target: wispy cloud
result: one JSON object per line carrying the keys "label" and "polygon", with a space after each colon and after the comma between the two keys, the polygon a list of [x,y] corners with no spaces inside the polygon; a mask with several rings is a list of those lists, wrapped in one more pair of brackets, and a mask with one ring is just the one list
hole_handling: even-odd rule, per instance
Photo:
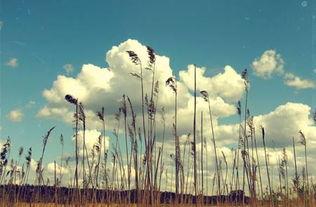
{"label": "wispy cloud", "polygon": [[71,74],[74,70],[74,66],[71,64],[67,64],[63,65],[63,67],[67,74]]}
{"label": "wispy cloud", "polygon": [[21,109],[15,109],[11,111],[7,114],[7,117],[10,121],[15,122],[21,122],[23,118],[24,115]]}
{"label": "wispy cloud", "polygon": [[35,101],[31,100],[25,105],[27,109],[28,108],[32,108],[36,103]]}
{"label": "wispy cloud", "polygon": [[314,81],[306,79],[301,78],[291,73],[286,73],[284,76],[284,83],[288,86],[292,87],[296,89],[308,89],[315,88],[316,86]]}
{"label": "wispy cloud", "polygon": [[6,61],[6,65],[10,67],[15,68],[19,66],[18,59],[16,58],[11,58],[10,61],[9,59],[7,63]]}

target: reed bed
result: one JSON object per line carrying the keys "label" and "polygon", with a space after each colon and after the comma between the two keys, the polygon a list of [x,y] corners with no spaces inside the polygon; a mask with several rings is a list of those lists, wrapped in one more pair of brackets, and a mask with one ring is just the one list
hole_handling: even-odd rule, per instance
{"label": "reed bed", "polygon": [[[220,150],[217,145],[216,133],[213,122],[214,118],[209,93],[205,90],[197,91],[196,65],[194,68],[194,76],[192,80],[194,84],[193,133],[187,135],[186,143],[180,143],[178,131],[178,92],[176,76],[168,78],[165,83],[174,97],[174,116],[173,123],[166,123],[164,107],[159,106],[159,84],[155,76],[155,51],[148,45],[147,50],[149,63],[144,63],[134,51],[126,51],[131,61],[139,70],[130,74],[134,78],[139,80],[141,111],[141,122],[137,119],[132,102],[127,94],[123,94],[121,102],[115,117],[117,125],[113,132],[113,144],[110,149],[106,149],[105,135],[108,130],[106,125],[107,119],[104,107],[96,112],[96,119],[102,124],[102,134],[89,152],[86,143],[86,128],[87,124],[84,104],[70,94],[65,95],[65,99],[74,109],[74,135],[75,143],[73,156],[75,164],[72,172],[69,159],[62,159],[64,155],[64,137],[60,134],[61,158],[54,161],[54,178],[52,182],[45,174],[44,161],[48,140],[56,127],[50,128],[43,136],[42,152],[36,166],[36,178],[34,185],[30,185],[29,175],[31,162],[33,158],[31,147],[25,152],[21,147],[17,156],[11,154],[11,138],[7,139],[1,150],[0,157],[0,201],[2,206],[14,205],[19,206],[150,206],[171,206],[175,205],[192,206],[316,206],[316,186],[313,182],[308,171],[308,139],[301,130],[292,139],[294,159],[294,175],[289,174],[290,167],[287,148],[282,150],[278,159],[278,168],[276,174],[269,162],[269,153],[267,149],[267,129],[263,126],[257,129],[248,107],[248,96],[249,84],[248,73],[246,68],[241,74],[245,87],[245,98],[237,103],[236,108],[239,120],[238,130],[235,138],[237,147],[231,150],[233,161],[227,159],[228,154]],[[168,155],[164,148],[166,128],[168,124],[172,125],[174,144],[174,154]],[[149,94],[145,93],[143,75],[145,69],[152,73],[151,86]],[[298,169],[296,152],[298,147],[304,147],[304,165],[303,169]],[[200,111],[197,101],[198,95],[204,99],[208,107],[207,111]],[[170,158],[174,164],[174,170],[170,174],[166,168],[166,157]],[[259,160],[258,151],[259,143],[263,146],[264,158]],[[173,192],[162,191],[162,185],[170,186],[170,179],[173,187]],[[68,169],[73,174],[67,177],[63,175],[63,168]],[[80,129],[82,131],[83,141],[80,147],[78,138]],[[161,135],[157,133],[158,124],[162,125],[163,131]],[[197,113],[201,113],[200,125],[198,124]],[[201,146],[199,155],[197,151],[198,139]],[[210,163],[214,165],[214,169],[207,169]],[[207,172],[213,173],[213,177],[206,176]],[[205,134],[206,129],[210,129],[211,134]],[[267,182],[263,183],[263,176],[267,177]],[[215,159],[210,159],[209,151]],[[204,120],[208,120],[209,126],[205,124]],[[58,162],[61,168],[57,169]],[[122,146],[120,139],[124,141]],[[316,123],[316,112],[314,118]],[[257,131],[261,132],[259,137]]]}

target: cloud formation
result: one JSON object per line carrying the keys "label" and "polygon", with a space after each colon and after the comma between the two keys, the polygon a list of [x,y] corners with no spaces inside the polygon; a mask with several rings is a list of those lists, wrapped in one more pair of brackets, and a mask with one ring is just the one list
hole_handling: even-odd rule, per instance
{"label": "cloud formation", "polygon": [[23,118],[24,115],[21,109],[15,109],[11,111],[7,114],[7,117],[10,121],[15,122],[21,122]]}
{"label": "cloud formation", "polygon": [[[279,54],[274,50],[266,50],[261,56],[260,58],[256,58],[252,63],[251,67],[252,67],[255,74],[256,75],[264,79],[268,79],[272,77],[272,75],[278,74],[283,76],[284,84],[290,87],[292,87],[299,90],[304,89],[312,89],[316,87],[316,83],[314,81],[302,78],[290,72],[286,72],[284,68],[285,63],[280,54]],[[315,68],[314,71],[315,73]]]}
{"label": "cloud formation", "polygon": [[312,113],[311,108],[307,105],[299,103],[293,103],[289,102],[279,106],[273,111],[267,114],[254,117],[254,121],[258,129],[260,129],[260,126],[264,126],[266,133],[267,137],[271,140],[270,146],[274,145],[279,146],[289,146],[291,143],[291,137],[298,137],[299,133],[297,133],[301,130],[303,131],[310,141],[316,141],[316,126],[314,126],[311,117]]}
{"label": "cloud formation", "polygon": [[[58,76],[51,88],[43,90],[43,96],[47,101],[47,105],[42,108],[38,113],[38,117],[50,117],[61,118],[65,121],[71,123],[73,115],[73,110],[69,104],[63,99],[67,93],[79,99],[84,105],[87,113],[91,115],[90,123],[94,123],[96,119],[95,112],[104,106],[108,116],[114,115],[117,111],[123,94],[128,95],[132,102],[136,112],[139,113],[141,108],[140,94],[140,81],[131,75],[131,73],[140,73],[140,67],[132,63],[126,51],[133,50],[140,58],[145,68],[148,63],[148,59],[147,48],[136,40],[128,40],[114,47],[106,53],[107,68],[103,68],[90,64],[83,65],[79,74],[75,77]],[[234,114],[235,112],[234,106],[236,101],[240,99],[243,94],[244,88],[244,84],[239,74],[230,66],[225,66],[223,72],[211,78],[205,74],[206,68],[197,68],[199,82],[198,89],[203,90],[208,90],[211,98],[211,103],[214,108],[215,116],[222,117]],[[168,57],[156,54],[155,73],[155,81],[158,81],[159,91],[159,95],[158,106],[160,108],[164,106],[168,117],[173,120],[173,98],[174,94],[170,88],[165,86],[165,81],[172,76],[176,76],[170,66],[170,61]],[[188,120],[192,114],[191,108],[193,103],[192,86],[193,82],[190,78],[193,70],[192,65],[189,65],[187,69],[179,72],[179,79],[177,83],[178,93],[178,101],[179,113],[184,115],[187,114]],[[152,76],[152,71],[144,69],[143,75],[145,94],[150,94],[151,90]]]}
{"label": "cloud formation", "polygon": [[316,85],[314,81],[306,79],[303,79],[291,73],[286,73],[284,76],[284,83],[288,86],[292,87],[299,90],[302,89],[312,89],[316,87]]}
{"label": "cloud formation", "polygon": [[[93,150],[93,149],[95,145],[99,145],[101,143],[103,149],[103,139],[105,139],[105,149],[108,149],[109,147],[109,142],[110,138],[106,136],[101,136],[101,132],[95,129],[91,130],[86,130],[85,135],[85,142],[88,154],[89,153]],[[78,144],[79,146],[83,146],[83,132],[81,129],[78,134]],[[83,154],[82,150],[81,148],[80,154]],[[75,141],[75,139],[73,136],[73,141]]]}
{"label": "cloud formation", "polygon": [[[240,75],[236,71],[235,69],[228,65],[224,67],[224,71],[212,77],[207,77],[205,74],[206,68],[201,68],[197,67],[197,78],[198,82],[197,86],[197,90],[201,91],[202,90],[206,90],[210,92],[215,97],[220,97],[227,101],[231,102],[235,102],[239,100],[242,96],[244,91],[244,82]],[[194,75],[194,65],[189,65],[187,70],[180,71],[179,73],[180,81],[184,83],[192,92],[194,88],[192,78]],[[230,90],[233,88],[235,90]]]}
{"label": "cloud formation", "polygon": [[272,50],[266,50],[260,57],[255,59],[252,63],[251,65],[254,71],[255,75],[256,75],[262,78],[267,79],[271,78],[272,75],[277,74],[281,74],[283,73],[284,61],[281,56],[281,55],[276,52],[277,51],[270,49]]}

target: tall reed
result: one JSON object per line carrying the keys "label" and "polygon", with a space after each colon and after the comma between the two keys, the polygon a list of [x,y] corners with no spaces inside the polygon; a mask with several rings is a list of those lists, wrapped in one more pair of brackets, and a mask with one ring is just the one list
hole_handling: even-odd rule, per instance
{"label": "tall reed", "polygon": [[211,109],[210,100],[208,92],[204,90],[200,92],[203,98],[208,104],[209,114],[211,126],[212,140],[214,150],[215,162],[216,171],[217,179],[217,188],[218,186],[217,194],[218,196],[221,195],[221,177],[219,168],[219,164],[217,150],[215,138],[215,136],[213,122],[212,110]]}
{"label": "tall reed", "polygon": [[167,78],[166,85],[170,87],[174,93],[174,124],[173,126],[174,130],[175,148],[175,186],[176,200],[178,199],[179,189],[179,183],[180,179],[179,175],[180,167],[180,151],[179,138],[177,134],[177,93],[177,82],[175,78],[173,77]]}
{"label": "tall reed", "polygon": [[265,159],[266,171],[268,182],[269,196],[269,200],[271,203],[272,195],[272,191],[271,187],[270,174],[268,164],[268,158],[266,149],[265,134],[265,129],[262,125],[261,130],[262,134],[262,138],[264,150]]}
{"label": "tall reed", "polygon": [[79,115],[79,106],[78,99],[77,99],[72,96],[68,94],[65,96],[65,100],[71,104],[75,105],[75,140],[75,176],[74,174],[75,182],[75,187],[77,190],[79,186],[78,177],[78,165],[79,161],[78,144],[78,133]]}
{"label": "tall reed", "polygon": [[305,166],[306,183],[306,187],[304,189],[304,203],[306,207],[309,199],[309,175],[308,171],[307,156],[307,152],[306,139],[304,134],[301,130],[299,131],[300,137],[300,143],[304,146],[304,150]]}
{"label": "tall reed", "polygon": [[197,80],[196,79],[196,67],[194,64],[194,109],[193,126],[193,148],[194,166],[194,186],[195,202],[195,206],[197,206],[197,200],[196,202],[197,196],[197,162],[196,145],[196,97],[197,99],[196,84]]}

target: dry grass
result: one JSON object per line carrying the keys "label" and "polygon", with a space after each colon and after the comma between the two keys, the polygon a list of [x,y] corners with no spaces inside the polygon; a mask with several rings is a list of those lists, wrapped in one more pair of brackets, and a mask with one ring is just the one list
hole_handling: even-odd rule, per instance
{"label": "dry grass", "polygon": [[[103,106],[96,116],[102,124],[102,134],[90,153],[87,149],[85,139],[86,120],[83,104],[77,99],[68,94],[64,98],[74,107],[75,139],[76,143],[74,147],[75,169],[72,176],[71,174],[66,182],[61,171],[57,172],[55,162],[54,182],[50,183],[44,172],[43,162],[48,139],[54,128],[53,126],[43,137],[43,146],[36,170],[36,184],[37,191],[26,196],[30,192],[28,179],[32,154],[32,148],[27,151],[25,163],[22,163],[23,147],[19,151],[18,156],[11,155],[11,142],[9,138],[2,147],[0,155],[0,184],[2,188],[0,195],[0,206],[32,206],[36,207],[61,206],[150,206],[174,206],[163,203],[176,202],[175,206],[193,206],[194,200],[192,195],[187,196],[188,190],[192,191],[197,199],[195,206],[207,206],[197,195],[202,193],[201,197],[210,203],[221,203],[217,206],[240,206],[247,206],[248,201],[251,206],[315,206],[316,200],[316,186],[309,178],[307,155],[308,138],[299,130],[300,141],[293,139],[293,147],[295,167],[295,174],[293,179],[288,174],[288,162],[285,149],[282,151],[283,157],[279,163],[280,167],[278,173],[280,183],[278,187],[272,186],[273,177],[268,160],[266,140],[271,138],[266,136],[265,127],[261,128],[262,140],[264,152],[265,168],[268,180],[266,186],[262,183],[260,165],[257,151],[257,140],[255,134],[256,129],[248,105],[248,77],[247,70],[243,71],[241,75],[245,85],[245,98],[243,106],[239,100],[237,108],[240,125],[235,137],[238,146],[233,150],[234,158],[232,172],[229,176],[228,161],[223,151],[219,157],[216,141],[216,132],[213,126],[213,119],[210,96],[207,91],[201,91],[202,98],[207,102],[210,126],[204,126],[201,117],[201,140],[209,139],[212,144],[214,159],[207,162],[215,162],[214,177],[212,182],[204,182],[204,174],[197,176],[197,171],[202,171],[206,168],[207,154],[203,155],[203,146],[202,144],[199,166],[197,164],[199,157],[196,151],[197,137],[197,122],[196,117],[199,107],[196,102],[197,96],[196,90],[199,80],[196,80],[196,65],[194,76],[194,102],[193,141],[189,136],[184,146],[179,143],[179,136],[177,131],[178,107],[177,81],[175,77],[167,78],[166,84],[174,95],[174,123],[166,123],[163,106],[161,110],[161,117],[162,121],[158,120],[159,83],[155,78],[155,52],[151,47],[147,47],[149,61],[147,67],[134,51],[126,51],[129,57],[139,70],[130,74],[139,80],[141,94],[138,98],[141,105],[141,121],[137,122],[132,103],[128,95],[122,95],[122,101],[115,116],[116,126],[113,133],[113,145],[110,150],[106,149],[105,143],[106,125],[106,113]],[[161,185],[166,174],[164,157],[169,157],[164,150],[166,125],[170,125],[174,136],[175,150],[170,156],[175,164],[175,180],[173,188],[175,193],[161,192]],[[296,158],[296,147],[304,147],[305,162],[302,171],[297,169]],[[150,71],[152,76],[150,89],[144,88],[143,72]],[[156,141],[160,135],[156,130],[158,124],[162,124],[162,146],[157,146]],[[212,192],[217,197],[211,197],[204,195],[204,184],[212,188]],[[83,132],[83,146],[78,146],[78,132],[81,128]],[[70,170],[69,160],[64,163],[61,158],[60,165]],[[183,171],[194,167],[193,181],[188,179],[191,175],[189,171]],[[62,177],[65,182],[70,183],[66,190],[61,187]],[[60,140],[62,158],[64,154],[63,136]],[[22,165],[26,166],[26,170],[19,172],[18,167]],[[206,135],[202,133],[206,128],[210,128],[210,134]],[[24,203],[30,200],[50,203]],[[246,191],[250,193],[250,198],[243,196]],[[124,146],[120,146],[120,138],[124,139]],[[134,181],[131,176],[133,167],[135,172]],[[62,202],[67,203],[77,202],[79,204],[57,204]],[[132,190],[133,194],[129,191],[122,195],[123,190]],[[83,151],[83,156],[79,156],[79,151]],[[107,164],[111,158],[113,165]],[[298,142],[303,146],[294,146]],[[8,200],[14,203],[4,203]],[[98,204],[83,204],[89,202]],[[125,148],[125,155],[121,152]],[[314,118],[316,123],[316,112]]]}

